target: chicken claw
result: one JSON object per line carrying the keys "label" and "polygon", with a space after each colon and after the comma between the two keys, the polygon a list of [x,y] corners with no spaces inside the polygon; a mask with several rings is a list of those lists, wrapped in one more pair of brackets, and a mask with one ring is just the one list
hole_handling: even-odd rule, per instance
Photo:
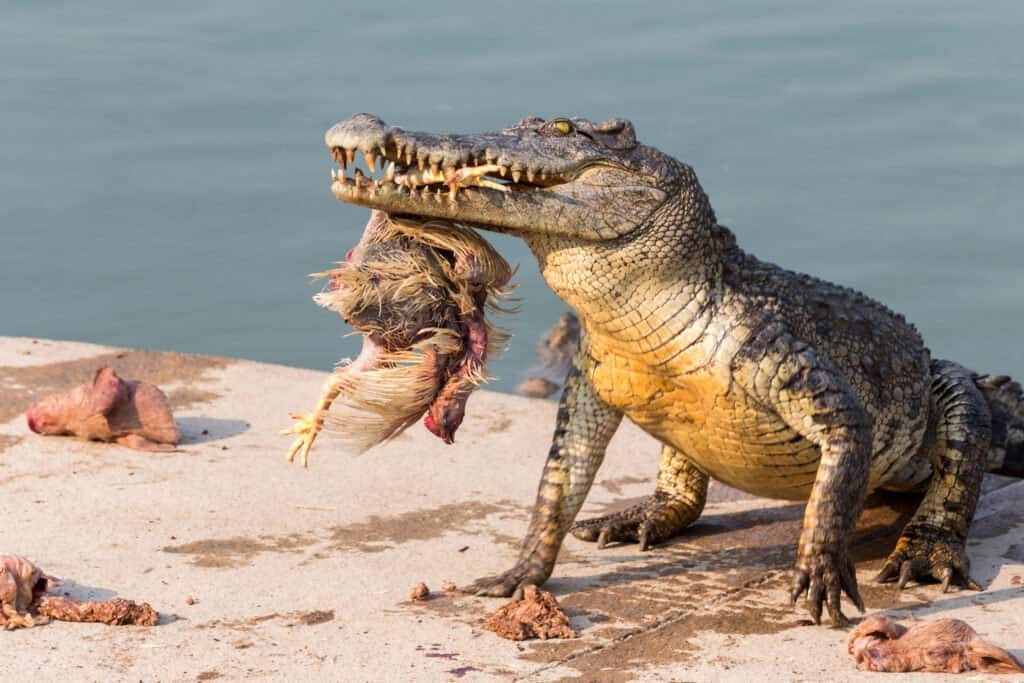
{"label": "chicken claw", "polygon": [[305,414],[299,413],[291,413],[290,417],[297,422],[290,427],[279,432],[280,435],[298,434],[289,449],[287,456],[288,462],[294,462],[296,456],[301,452],[301,461],[304,468],[308,468],[308,459],[310,451],[323,425],[323,416],[320,410]]}

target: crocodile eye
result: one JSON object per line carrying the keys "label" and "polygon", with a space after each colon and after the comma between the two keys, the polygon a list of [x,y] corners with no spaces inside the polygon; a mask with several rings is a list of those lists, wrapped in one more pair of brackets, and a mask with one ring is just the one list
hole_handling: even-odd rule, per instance
{"label": "crocodile eye", "polygon": [[573,131],[573,127],[571,122],[567,120],[563,119],[561,120],[553,121],[553,126],[557,132],[563,135],[569,135]]}

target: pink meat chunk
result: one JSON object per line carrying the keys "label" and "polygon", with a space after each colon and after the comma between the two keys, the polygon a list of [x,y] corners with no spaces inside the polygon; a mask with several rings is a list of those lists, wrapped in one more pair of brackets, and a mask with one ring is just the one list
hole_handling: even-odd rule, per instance
{"label": "pink meat chunk", "polygon": [[63,393],[51,395],[32,405],[26,413],[28,426],[34,432],[45,435],[72,435],[83,439],[117,443],[140,450],[173,450],[178,443],[179,435],[167,397],[159,388],[151,384],[120,378],[113,369],[105,366],[97,370],[92,382],[78,385]]}

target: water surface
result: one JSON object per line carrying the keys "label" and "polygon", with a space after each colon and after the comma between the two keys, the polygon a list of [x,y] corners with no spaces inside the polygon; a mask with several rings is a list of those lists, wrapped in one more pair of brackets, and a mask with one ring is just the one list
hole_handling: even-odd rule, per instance
{"label": "water surface", "polygon": [[[826,7],[814,2],[644,3],[283,3],[225,0],[214,3],[6,3],[0,35],[0,334],[40,336],[234,356],[325,369],[357,347],[336,317],[314,306],[306,276],[341,258],[360,233],[368,212],[339,203],[329,192],[329,158],[321,134],[335,121],[365,110],[408,129],[467,131],[501,128],[527,115],[631,118],[640,138],[694,165],[722,222],[734,228],[742,245],[763,258],[860,288],[904,313],[921,328],[934,352],[983,370],[1024,375],[1024,47],[1024,4],[1011,0],[974,4],[946,2],[870,2]],[[500,389],[510,390],[532,363],[535,340],[565,309],[540,280],[534,261],[521,242],[495,235],[496,246],[519,267],[523,312],[507,322],[516,335],[510,353],[494,366]]]}

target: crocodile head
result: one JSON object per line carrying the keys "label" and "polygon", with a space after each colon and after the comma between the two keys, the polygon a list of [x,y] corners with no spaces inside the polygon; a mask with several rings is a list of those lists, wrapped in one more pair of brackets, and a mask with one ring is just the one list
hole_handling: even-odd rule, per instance
{"label": "crocodile head", "polygon": [[[538,232],[585,240],[605,240],[625,236],[642,225],[653,212],[696,181],[691,169],[655,149],[638,143],[632,123],[619,118],[597,124],[580,118],[525,119],[507,129],[486,133],[457,135],[413,132],[390,126],[371,114],[358,114],[333,126],[326,134],[326,143],[341,168],[333,171],[332,193],[343,201],[385,211],[390,214],[432,218],[467,224],[480,228],[513,233]],[[347,175],[360,151],[373,177],[356,168]]]}

